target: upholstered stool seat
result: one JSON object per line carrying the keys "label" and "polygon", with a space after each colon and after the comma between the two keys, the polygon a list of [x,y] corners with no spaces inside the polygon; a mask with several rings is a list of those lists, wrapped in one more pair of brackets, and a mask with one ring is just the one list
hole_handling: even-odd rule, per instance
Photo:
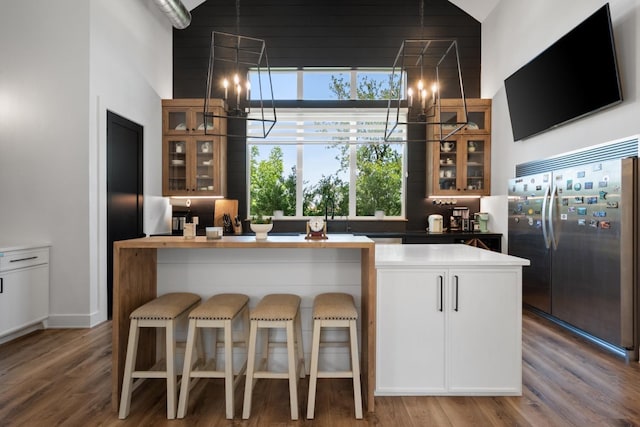
{"label": "upholstered stool seat", "polygon": [[[189,315],[189,324],[178,412],[178,418],[184,418],[188,405],[189,392],[199,378],[225,378],[226,419],[233,419],[235,406],[234,401],[234,392],[246,368],[246,361],[238,372],[234,373],[233,362],[233,350],[235,343],[233,339],[233,323],[238,317],[242,319],[244,337],[242,341],[247,348],[249,331],[249,311],[248,307],[249,297],[242,294],[219,294],[212,297],[202,304],[191,311]],[[208,363],[204,354],[201,354],[197,361],[193,361],[194,350],[201,349],[197,344],[199,339],[196,331],[200,328],[215,328],[213,344],[213,356]],[[216,358],[218,343],[218,329],[222,329],[223,333],[224,355],[224,370],[218,370],[216,364]],[[192,383],[191,378],[197,379]]]}
{"label": "upholstered stool seat", "polygon": [[[175,418],[177,395],[175,360],[175,325],[178,318],[187,313],[200,302],[201,298],[197,294],[187,293],[167,293],[139,307],[130,314],[130,326],[119,414],[120,419],[126,418],[129,414],[132,392],[147,378],[166,378],[167,388],[167,418],[171,419]],[[165,367],[161,371],[162,361],[149,370],[135,370],[138,346],[139,330],[144,327],[165,328]],[[134,383],[135,377],[139,380]]]}
{"label": "upholstered stool seat", "polygon": [[[310,374],[307,410],[307,419],[314,419],[317,378],[353,378],[355,417],[359,419],[363,418],[358,349],[357,329],[356,325],[358,314],[352,295],[342,293],[325,293],[317,296],[314,300],[313,315],[313,329]],[[347,371],[319,371],[318,366],[319,352],[321,341],[321,327],[346,327],[349,331],[349,340],[345,342],[325,343],[336,345],[348,345],[350,352],[350,361],[351,369]]]}
{"label": "upholstered stool seat", "polygon": [[[304,359],[300,311],[300,296],[288,294],[271,294],[264,297],[250,314],[250,334],[243,411],[243,418],[248,420],[251,410],[251,404],[254,379],[265,378],[280,378],[289,380],[289,389],[291,413],[291,420],[297,420],[299,416],[297,387],[299,374],[300,378],[305,378]],[[288,365],[288,372],[272,372],[267,370],[270,341],[269,332],[271,328],[285,328]],[[256,346],[258,329],[262,329],[262,355],[260,363],[256,366]]]}

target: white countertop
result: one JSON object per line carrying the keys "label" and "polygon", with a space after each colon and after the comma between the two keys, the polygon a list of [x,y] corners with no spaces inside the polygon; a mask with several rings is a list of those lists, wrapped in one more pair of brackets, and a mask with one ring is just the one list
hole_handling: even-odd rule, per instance
{"label": "white countertop", "polygon": [[49,247],[52,245],[48,242],[35,242],[21,243],[5,242],[0,243],[0,256],[3,256],[3,252],[8,252],[13,251],[33,249],[36,248]]}
{"label": "white countertop", "polygon": [[531,264],[529,260],[462,244],[377,244],[375,253],[376,267],[389,266],[507,266],[527,266]]}

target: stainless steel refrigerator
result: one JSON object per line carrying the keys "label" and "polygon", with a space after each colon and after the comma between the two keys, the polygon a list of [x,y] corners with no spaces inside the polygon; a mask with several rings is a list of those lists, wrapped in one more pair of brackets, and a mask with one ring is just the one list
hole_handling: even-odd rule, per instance
{"label": "stainless steel refrigerator", "polygon": [[532,265],[523,269],[523,302],[595,338],[628,352],[637,350],[635,325],[637,249],[637,158],[627,158],[597,162],[516,178],[509,181],[509,231],[508,240],[509,254],[529,259]]}

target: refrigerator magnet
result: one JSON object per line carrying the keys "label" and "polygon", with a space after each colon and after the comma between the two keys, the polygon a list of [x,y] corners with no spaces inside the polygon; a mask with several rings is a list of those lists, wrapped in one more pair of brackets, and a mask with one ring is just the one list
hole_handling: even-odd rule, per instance
{"label": "refrigerator magnet", "polygon": [[564,221],[566,221],[568,219],[568,215],[563,213],[563,214],[560,215],[560,219]]}
{"label": "refrigerator magnet", "polygon": [[568,207],[568,212],[570,213],[574,213],[576,212],[576,208],[575,206],[572,206]]}
{"label": "refrigerator magnet", "polygon": [[589,225],[590,227],[597,228],[598,226],[598,221],[594,220],[590,220]]}
{"label": "refrigerator magnet", "polygon": [[613,202],[607,201],[606,206],[608,208],[618,208],[618,202]]}
{"label": "refrigerator magnet", "polygon": [[610,221],[600,221],[600,228],[603,229],[609,229],[611,228],[611,224]]}
{"label": "refrigerator magnet", "polygon": [[599,181],[598,186],[601,188],[607,187],[608,181],[603,178],[603,180],[601,181]]}
{"label": "refrigerator magnet", "polygon": [[599,194],[600,199],[602,200],[606,200],[606,197],[608,193],[605,191],[600,191]]}
{"label": "refrigerator magnet", "polygon": [[593,182],[585,182],[584,186],[585,190],[588,190],[593,189]]}
{"label": "refrigerator magnet", "polygon": [[585,226],[586,224],[586,220],[584,219],[578,219],[578,225],[581,226]]}
{"label": "refrigerator magnet", "polygon": [[581,190],[582,186],[581,183],[575,183],[573,187],[574,190],[577,191]]}
{"label": "refrigerator magnet", "polygon": [[573,180],[567,180],[566,183],[566,188],[567,190],[571,190],[573,186]]}
{"label": "refrigerator magnet", "polygon": [[584,178],[585,176],[585,171],[578,171],[577,174],[577,178]]}
{"label": "refrigerator magnet", "polygon": [[596,217],[606,217],[606,211],[595,211],[594,213],[593,211],[593,216]]}
{"label": "refrigerator magnet", "polygon": [[587,204],[596,204],[598,201],[598,197],[596,196],[591,196],[587,198]]}
{"label": "refrigerator magnet", "polygon": [[583,215],[583,216],[587,214],[587,208],[585,207],[578,207],[577,210],[577,214],[579,215]]}
{"label": "refrigerator magnet", "polygon": [[574,203],[579,204],[585,203],[584,202],[584,197],[580,196],[575,196],[574,199]]}

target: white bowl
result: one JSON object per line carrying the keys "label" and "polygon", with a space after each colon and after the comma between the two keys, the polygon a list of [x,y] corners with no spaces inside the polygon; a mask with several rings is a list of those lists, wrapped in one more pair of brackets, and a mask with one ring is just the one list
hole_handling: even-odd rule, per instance
{"label": "white bowl", "polygon": [[265,224],[258,224],[250,223],[250,228],[256,235],[256,240],[263,240],[267,239],[267,233],[272,230],[273,227],[273,223]]}

